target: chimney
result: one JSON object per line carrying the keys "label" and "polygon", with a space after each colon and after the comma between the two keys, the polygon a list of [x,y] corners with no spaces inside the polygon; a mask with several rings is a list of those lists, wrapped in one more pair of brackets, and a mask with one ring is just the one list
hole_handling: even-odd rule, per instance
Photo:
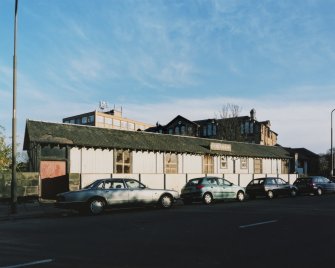
{"label": "chimney", "polygon": [[256,110],[253,108],[250,112],[250,116],[251,120],[256,120]]}

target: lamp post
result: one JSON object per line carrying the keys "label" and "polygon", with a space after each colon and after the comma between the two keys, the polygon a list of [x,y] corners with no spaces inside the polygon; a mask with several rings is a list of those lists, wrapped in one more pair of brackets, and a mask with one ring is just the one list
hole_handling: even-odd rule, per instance
{"label": "lamp post", "polygon": [[13,67],[13,107],[12,128],[12,170],[11,191],[11,213],[16,215],[17,211],[17,189],[16,168],[16,43],[17,21],[18,0],[16,0],[15,3],[15,9],[14,30],[14,46]]}
{"label": "lamp post", "polygon": [[334,166],[333,168],[334,164],[333,148],[333,130],[332,121],[333,123],[332,115],[335,110],[334,108],[331,112],[331,170],[330,174],[332,178],[334,174],[333,175]]}

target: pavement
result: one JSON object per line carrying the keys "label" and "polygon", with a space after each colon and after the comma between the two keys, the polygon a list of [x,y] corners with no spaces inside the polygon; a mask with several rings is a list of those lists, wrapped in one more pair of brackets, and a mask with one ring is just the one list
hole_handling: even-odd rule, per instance
{"label": "pavement", "polygon": [[28,200],[17,202],[16,207],[16,213],[11,213],[11,203],[8,201],[0,201],[0,221],[14,220],[34,218],[40,218],[58,216],[64,216],[71,212],[65,209],[55,208],[54,205],[54,201],[49,200],[35,199],[32,200]]}

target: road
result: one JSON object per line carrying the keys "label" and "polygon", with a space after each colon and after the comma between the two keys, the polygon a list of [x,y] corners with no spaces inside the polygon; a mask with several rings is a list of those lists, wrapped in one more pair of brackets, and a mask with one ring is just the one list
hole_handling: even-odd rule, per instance
{"label": "road", "polygon": [[100,216],[83,216],[75,214],[61,215],[50,218],[34,219],[0,222],[0,267],[201,267],[335,267],[335,227],[335,195],[320,196],[305,196],[293,198],[279,198],[272,200],[258,199],[241,203],[227,202],[207,206],[200,204],[186,206],[179,204],[168,210],[149,208],[142,208],[122,210],[111,210]]}

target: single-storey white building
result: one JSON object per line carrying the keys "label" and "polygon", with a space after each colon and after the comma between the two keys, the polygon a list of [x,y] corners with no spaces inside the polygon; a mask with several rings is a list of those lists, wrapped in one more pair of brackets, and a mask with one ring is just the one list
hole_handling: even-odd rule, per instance
{"label": "single-storey white building", "polygon": [[42,196],[46,198],[54,196],[57,192],[84,187],[95,179],[110,177],[129,177],[137,179],[152,188],[165,188],[179,191],[188,180],[197,177],[208,175],[224,177],[234,183],[245,187],[249,181],[255,177],[270,176],[279,176],[290,183],[296,179],[296,174],[289,174],[289,153],[280,146],[268,146],[220,140],[142,132],[127,131],[77,125],[45,122],[27,120],[24,144],[24,150],[28,151],[30,171],[40,172]]}

